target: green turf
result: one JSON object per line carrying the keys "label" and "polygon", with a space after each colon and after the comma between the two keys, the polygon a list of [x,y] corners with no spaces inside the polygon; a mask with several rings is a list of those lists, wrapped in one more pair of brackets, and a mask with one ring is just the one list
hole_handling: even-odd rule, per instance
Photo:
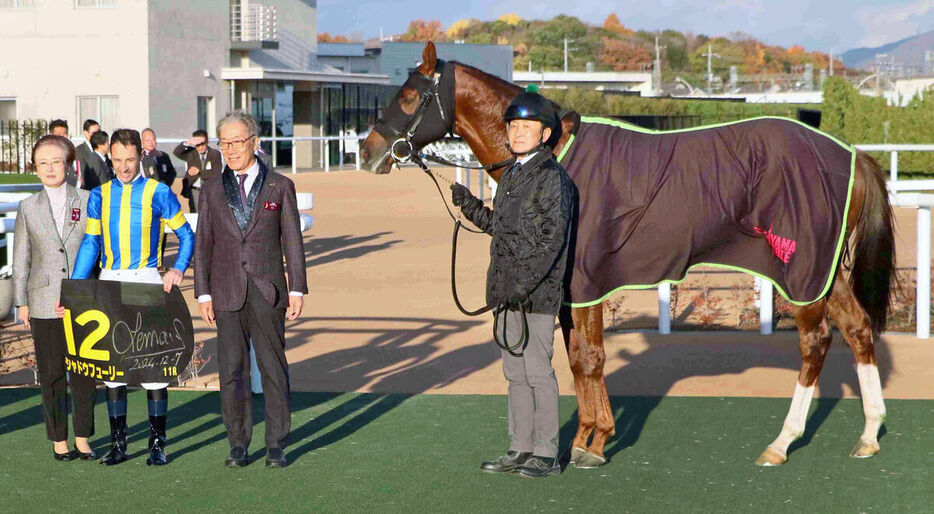
{"label": "green turf", "polygon": [[[499,396],[372,395],[294,393],[291,444],[286,453],[292,465],[283,470],[264,469],[262,451],[263,423],[256,425],[252,450],[254,462],[245,469],[225,469],[222,463],[228,451],[216,393],[170,392],[169,466],[149,469],[145,464],[145,393],[130,392],[131,460],[112,469],[82,461],[64,463],[53,461],[40,417],[37,389],[0,390],[0,473],[5,509],[14,512],[94,511],[203,511],[516,512],[543,511],[660,512],[888,512],[929,511],[934,503],[934,401],[888,401],[887,433],[881,438],[882,454],[862,461],[847,457],[862,428],[862,411],[858,400],[816,400],[804,442],[793,447],[789,463],[779,468],[757,468],[752,462],[778,432],[789,402],[783,399],[614,397],[619,435],[607,448],[612,462],[598,470],[567,469],[562,475],[537,481],[479,472],[480,461],[497,456],[506,446],[506,398]],[[561,397],[562,443],[565,448],[574,432],[574,397]],[[97,405],[97,435],[91,440],[102,453],[108,434],[105,405]]]}
{"label": "green turf", "polygon": [[33,173],[0,173],[0,184],[26,184],[39,183],[40,181],[37,175]]}

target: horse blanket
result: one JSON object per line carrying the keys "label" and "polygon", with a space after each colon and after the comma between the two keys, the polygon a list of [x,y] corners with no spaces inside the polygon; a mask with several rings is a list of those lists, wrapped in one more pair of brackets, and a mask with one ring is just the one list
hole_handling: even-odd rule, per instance
{"label": "horse blanket", "polygon": [[572,306],[596,305],[617,290],[651,288],[664,281],[680,282],[692,266],[713,266],[747,272],[770,280],[781,294],[794,304],[806,304],[823,298],[832,283],[845,235],[845,219],[853,183],[856,149],[820,131],[790,119],[768,117],[682,130],[657,132],[610,119],[585,117],[557,158],[578,188],[580,205],[570,297]]}

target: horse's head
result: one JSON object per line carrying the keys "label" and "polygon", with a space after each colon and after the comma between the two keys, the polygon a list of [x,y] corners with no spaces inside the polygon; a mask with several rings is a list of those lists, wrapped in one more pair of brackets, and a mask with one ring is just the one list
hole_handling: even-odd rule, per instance
{"label": "horse's head", "polygon": [[373,173],[384,174],[389,172],[393,163],[407,161],[411,155],[427,145],[440,139],[454,128],[454,67],[438,60],[435,47],[432,42],[428,42],[423,51],[422,62],[410,75],[363,143],[362,157],[364,168]]}

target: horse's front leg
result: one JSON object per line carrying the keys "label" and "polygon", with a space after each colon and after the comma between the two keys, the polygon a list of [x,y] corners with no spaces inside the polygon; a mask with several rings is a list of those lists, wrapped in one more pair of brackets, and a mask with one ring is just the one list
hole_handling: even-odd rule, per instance
{"label": "horse's front leg", "polygon": [[830,324],[827,315],[827,301],[821,300],[810,305],[794,308],[795,318],[799,333],[799,348],[802,359],[802,365],[796,384],[791,404],[780,433],[758,458],[756,464],[762,466],[776,466],[787,462],[787,450],[792,443],[803,435],[809,409],[823,364],[832,339]]}
{"label": "horse's front leg", "polygon": [[[604,367],[606,359],[603,343],[603,314],[602,303],[594,306],[570,309],[569,316],[566,310],[562,315],[562,327],[567,348],[570,366],[574,376],[576,393],[578,402],[578,429],[571,448],[571,462],[580,468],[591,468],[605,464],[604,447],[607,439],[615,433],[615,426],[607,392],[604,374]],[[592,443],[587,444],[592,434]]]}

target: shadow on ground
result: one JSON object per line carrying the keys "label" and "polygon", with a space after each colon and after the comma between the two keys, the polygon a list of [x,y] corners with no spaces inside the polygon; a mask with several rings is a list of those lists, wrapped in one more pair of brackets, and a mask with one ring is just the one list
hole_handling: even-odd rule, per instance
{"label": "shadow on ground", "polygon": [[[645,351],[635,354],[625,349],[612,349],[612,343],[607,345],[607,352],[628,363],[605,377],[616,424],[616,435],[607,442],[605,454],[608,459],[636,443],[650,415],[677,382],[694,377],[712,377],[742,373],[753,368],[773,368],[799,371],[801,366],[797,334],[791,331],[765,336],[753,333],[710,333],[710,343],[698,344],[696,337],[689,340],[676,334],[664,335],[649,332],[644,334],[648,347]],[[818,383],[818,395],[802,437],[789,448],[789,453],[807,445],[841,399],[849,390],[858,394],[859,390],[853,355],[838,331],[834,331],[833,340]],[[875,345],[883,388],[893,371],[890,348],[884,337],[879,339]],[[569,443],[576,433],[578,420],[576,415],[561,428],[561,440]],[[777,421],[774,434],[763,434],[762,449],[779,433],[786,411],[774,413]],[[795,388],[794,380],[787,384],[789,398]],[[880,437],[886,432],[883,426]]]}

